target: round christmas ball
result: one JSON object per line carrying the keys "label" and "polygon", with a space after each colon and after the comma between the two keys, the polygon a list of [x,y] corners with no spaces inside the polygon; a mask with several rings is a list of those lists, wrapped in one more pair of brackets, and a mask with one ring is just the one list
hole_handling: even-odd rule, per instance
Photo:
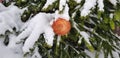
{"label": "round christmas ball", "polygon": [[62,18],[58,18],[57,20],[53,22],[52,27],[54,31],[54,33],[56,33],[58,35],[65,35],[70,31],[71,27],[71,26],[70,22]]}

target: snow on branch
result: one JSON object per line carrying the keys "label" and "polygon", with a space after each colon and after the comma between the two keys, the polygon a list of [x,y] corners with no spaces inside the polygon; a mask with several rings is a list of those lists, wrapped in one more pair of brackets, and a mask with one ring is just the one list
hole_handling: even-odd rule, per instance
{"label": "snow on branch", "polygon": [[99,11],[104,11],[103,7],[104,8],[103,0],[99,0],[97,1],[98,5]]}
{"label": "snow on branch", "polygon": [[13,31],[13,28],[16,28],[16,31],[20,31],[19,30],[22,24],[21,17],[22,13],[23,13],[22,9],[20,9],[16,6],[15,5],[11,5],[8,7],[4,7],[4,5],[0,4],[0,6],[2,6],[0,9],[1,9],[0,12],[1,10],[0,15],[0,31],[1,29],[0,34],[5,34],[5,33],[7,30],[11,32]]}
{"label": "snow on branch", "polygon": [[[60,18],[58,17],[63,18],[65,19],[68,20],[70,19],[69,13],[69,9],[68,4],[66,4],[65,0],[64,3],[62,3],[64,1],[62,0],[62,2],[61,1],[60,3],[59,10],[58,12],[58,9],[55,13],[55,19]],[[62,9],[62,13],[59,13],[60,10],[61,11]],[[64,8],[64,9],[61,8],[65,7]]]}
{"label": "snow on branch", "polygon": [[117,3],[117,0],[109,0],[115,7]]}
{"label": "snow on branch", "polygon": [[6,8],[1,2],[0,4],[0,12],[7,10],[7,6]]}
{"label": "snow on branch", "polygon": [[79,3],[83,0],[74,0],[78,3]]}
{"label": "snow on branch", "polygon": [[32,52],[34,53],[31,58],[42,58],[42,57],[38,51],[40,49],[37,47],[34,48],[36,49]]}
{"label": "snow on branch", "polygon": [[85,0],[85,2],[82,8],[83,8],[81,11],[81,16],[86,16],[90,13],[90,9],[94,8],[94,7],[96,4],[96,0]]}
{"label": "snow on branch", "polygon": [[[80,34],[85,40],[88,44],[92,46],[89,40],[90,36],[87,32],[83,31],[80,31],[77,26],[77,23],[75,22],[73,22],[73,26]],[[79,39],[78,43],[81,43],[81,39],[83,38],[79,37]]]}
{"label": "snow on branch", "polygon": [[44,9],[48,7],[48,6],[53,4],[56,0],[47,0],[47,1],[44,7],[42,8]]}
{"label": "snow on branch", "polygon": [[44,34],[45,40],[48,45],[51,46],[53,45],[54,33],[51,26],[50,25],[50,21],[54,18],[54,14],[40,13],[37,14],[37,15],[32,18],[31,19],[27,24],[27,25],[23,32],[17,36],[19,37],[15,38],[17,39],[16,42],[20,41],[26,38],[27,38],[25,41],[23,48],[23,51],[24,53],[29,52],[29,49],[33,48],[33,47],[35,43],[39,38],[39,37],[43,32]]}
{"label": "snow on branch", "polygon": [[60,0],[59,5],[59,10],[62,11],[66,4],[66,0]]}
{"label": "snow on branch", "polygon": [[[81,16],[87,16],[91,11],[91,9],[95,8],[96,3],[99,5],[97,6],[99,9],[99,11],[104,11],[104,3],[103,2],[105,1],[101,0],[85,0],[85,2],[81,9],[80,8],[81,14]],[[108,0],[111,1],[114,3],[112,4],[116,4],[116,0],[112,1],[114,0]]]}

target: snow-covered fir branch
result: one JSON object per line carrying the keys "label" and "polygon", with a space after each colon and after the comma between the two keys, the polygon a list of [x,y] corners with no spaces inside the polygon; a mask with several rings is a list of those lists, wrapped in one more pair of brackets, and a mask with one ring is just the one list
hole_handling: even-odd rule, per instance
{"label": "snow-covered fir branch", "polygon": [[57,0],[47,0],[47,1],[43,8],[41,9],[44,9],[49,8],[47,7],[51,5]]}
{"label": "snow-covered fir branch", "polygon": [[[3,7],[3,12],[1,8],[0,16],[1,20],[0,18],[0,31],[1,29],[0,34],[5,34],[5,33],[7,30],[11,32],[13,31],[13,28],[16,28],[16,31],[19,31],[20,28],[23,23],[22,23],[20,15],[21,16],[23,12],[23,10],[18,8],[17,6],[11,5],[8,7],[1,6]],[[5,9],[5,10],[4,11],[4,9]]]}
{"label": "snow-covered fir branch", "polygon": [[27,39],[26,39],[23,47],[23,50],[25,53],[30,51],[28,50],[32,48],[33,48],[33,47],[35,43],[39,38],[40,35],[44,33],[45,40],[48,45],[52,46],[53,45],[54,33],[50,24],[50,22],[54,17],[53,16],[54,14],[40,13],[36,15],[32,18],[30,20],[26,27],[20,35],[17,35],[19,36],[15,39],[18,40],[14,43],[16,43],[26,38],[27,37]]}
{"label": "snow-covered fir branch", "polygon": [[90,9],[94,8],[96,4],[96,0],[85,0],[85,2],[82,8],[81,12],[81,16],[86,16],[91,12]]}

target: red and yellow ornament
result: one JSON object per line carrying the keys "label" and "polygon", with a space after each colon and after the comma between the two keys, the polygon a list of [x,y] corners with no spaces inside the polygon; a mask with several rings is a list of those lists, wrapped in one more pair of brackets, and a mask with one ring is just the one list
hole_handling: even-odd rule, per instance
{"label": "red and yellow ornament", "polygon": [[67,35],[65,34],[69,33],[70,29],[71,29],[71,25],[70,22],[62,18],[58,18],[57,20],[53,22],[52,27],[54,31],[55,34],[60,35]]}

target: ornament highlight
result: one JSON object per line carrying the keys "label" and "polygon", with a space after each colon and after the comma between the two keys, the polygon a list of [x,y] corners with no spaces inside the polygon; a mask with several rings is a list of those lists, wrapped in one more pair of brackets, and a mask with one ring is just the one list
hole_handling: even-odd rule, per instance
{"label": "ornament highlight", "polygon": [[71,26],[70,22],[62,18],[58,18],[57,20],[53,22],[52,27],[54,31],[54,33],[56,33],[58,35],[65,35],[70,31],[71,27]]}

